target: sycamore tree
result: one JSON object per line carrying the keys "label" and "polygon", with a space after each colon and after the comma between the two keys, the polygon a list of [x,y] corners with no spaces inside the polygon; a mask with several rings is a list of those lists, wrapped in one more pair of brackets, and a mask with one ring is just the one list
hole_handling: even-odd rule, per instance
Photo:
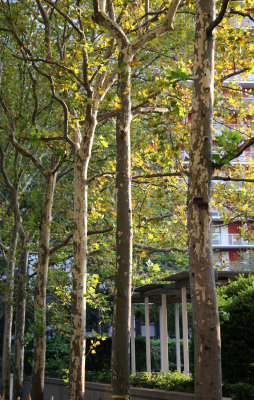
{"label": "sycamore tree", "polygon": [[[3,349],[2,368],[3,383],[2,388],[2,394],[5,398],[9,397],[10,368],[11,364],[10,356],[11,356],[12,319],[13,307],[15,310],[15,333],[14,366],[14,396],[22,398],[23,388],[24,345],[25,314],[26,312],[26,294],[28,278],[27,273],[28,265],[29,247],[31,239],[24,223],[24,209],[20,197],[20,192],[25,192],[29,178],[29,172],[27,175],[27,162],[23,163],[19,155],[9,147],[9,152],[6,147],[4,153],[1,143],[1,166],[2,186],[3,192],[9,191],[10,197],[9,209],[12,208],[13,219],[18,227],[18,235],[15,249],[6,242],[6,235],[5,231],[8,230],[8,212],[6,212],[2,222],[6,227],[1,233],[1,242],[2,252],[6,259],[8,267],[5,272],[6,278],[6,283],[4,300],[5,304],[5,313],[4,315],[5,323]],[[12,175],[11,170],[15,169],[15,179]],[[11,257],[10,250],[15,250],[15,252]],[[18,271],[15,277],[15,267],[17,266]],[[12,269],[10,262],[12,259],[13,265]]]}
{"label": "sycamore tree", "polygon": [[[188,196],[188,224],[190,277],[193,311],[195,366],[195,399],[218,399],[222,398],[220,340],[220,329],[215,287],[212,259],[211,232],[211,185],[213,170],[219,169],[242,153],[245,149],[253,143],[253,138],[248,139],[239,144],[239,139],[235,141],[226,149],[224,154],[216,157],[214,162],[212,158],[212,137],[214,94],[214,29],[222,20],[227,8],[228,1],[222,1],[222,7],[215,19],[215,2],[209,2],[201,0],[197,1],[196,34],[193,67],[194,87],[192,103],[192,121],[190,143],[190,154]],[[234,133],[228,136],[234,139]]]}
{"label": "sycamore tree", "polygon": [[[42,132],[55,130],[59,122],[53,110],[45,116],[44,111],[50,109],[52,105],[48,105],[48,93],[41,89],[38,97],[37,82],[31,71],[24,63],[19,61],[15,65],[15,60],[8,58],[8,45],[13,50],[13,45],[4,33],[5,47],[5,59],[3,59],[3,70],[1,78],[1,91],[0,96],[2,121],[1,132],[5,131],[5,145],[6,151],[12,146],[16,149],[8,152],[13,155],[14,171],[10,169],[11,160],[8,160],[8,169],[14,174],[14,185],[10,180],[6,171],[7,154],[1,149],[1,171],[5,185],[15,198],[15,203],[11,202],[21,242],[18,289],[17,296],[15,349],[15,358],[14,395],[22,397],[23,377],[24,330],[25,320],[25,305],[28,253],[27,244],[33,240],[33,244],[37,251],[38,260],[37,277],[34,298],[34,319],[35,323],[34,344],[34,364],[32,382],[32,392],[34,397],[43,390],[44,382],[46,318],[46,296],[47,274],[50,254],[53,251],[49,247],[53,199],[56,181],[58,176],[58,180],[68,172],[68,165],[64,164],[65,155],[39,139]],[[3,390],[6,398],[8,397],[9,378],[5,378]],[[17,72],[16,79],[10,79],[8,66]],[[9,343],[11,332],[11,317],[4,320],[10,324]],[[4,371],[9,371],[9,365],[6,361]],[[13,283],[9,293],[13,297]],[[14,269],[12,269],[12,281],[14,278]],[[15,90],[15,100],[11,97]],[[5,346],[6,350],[10,351],[10,346]],[[27,161],[18,162],[20,158]],[[25,219],[21,225],[22,215]],[[22,186],[19,182],[23,178]],[[38,173],[33,171],[34,166]],[[48,117],[52,115],[52,120]],[[43,180],[45,178],[45,188]],[[42,176],[40,180],[40,172]]]}
{"label": "sycamore tree", "polygon": [[[0,147],[2,196],[4,196],[9,205],[8,209],[11,211],[16,233],[11,242],[6,242],[6,230],[8,230],[8,212],[6,212],[6,221],[1,225],[6,227],[1,229],[1,239],[2,251],[7,260],[8,267],[6,271],[5,308],[5,325],[2,364],[2,393],[5,398],[9,398],[10,366],[11,343],[12,331],[12,319],[14,300],[16,300],[17,307],[15,321],[15,363],[14,386],[14,396],[22,395],[23,377],[24,345],[24,336],[26,293],[28,254],[28,245],[33,234],[27,230],[26,222],[24,224],[24,215],[27,208],[22,205],[21,197],[21,193],[25,193],[33,178],[37,174],[32,174],[29,168],[29,161],[24,159],[12,146],[8,137],[6,134],[9,130],[8,120],[5,113],[6,109],[5,95],[7,87],[9,92],[17,95],[14,103],[10,98],[10,107],[18,113],[22,113],[25,109],[24,105],[28,101],[27,93],[24,93],[25,82],[24,75],[24,69],[15,69],[15,67],[6,53],[6,48],[2,44],[1,63],[1,90],[0,94],[1,110],[1,140]],[[9,78],[9,69],[4,67],[8,64],[12,71],[17,71],[15,75],[17,79],[10,79],[4,90],[3,86]],[[14,285],[15,277],[15,268],[18,264],[17,291]],[[21,91],[23,96],[18,97]]]}
{"label": "sycamore tree", "polygon": [[[138,20],[132,22],[133,26],[140,30],[140,35],[136,37],[128,33],[124,19],[117,18],[118,10],[114,10],[113,3],[107,2],[107,9],[105,1],[98,2],[94,0],[95,21],[109,31],[116,43],[119,52],[118,57],[118,80],[117,93],[119,100],[118,110],[116,116],[116,176],[117,208],[116,245],[116,260],[117,266],[115,282],[115,289],[112,347],[112,377],[113,397],[129,398],[130,394],[129,374],[130,368],[129,338],[130,330],[131,281],[132,275],[132,209],[131,198],[130,137],[130,126],[132,114],[131,81],[131,75],[134,56],[150,41],[161,36],[172,29],[175,14],[181,2],[177,1],[172,1],[166,13],[166,17],[162,18],[157,26],[150,27],[148,18],[143,27],[142,17],[145,10],[141,10]],[[127,17],[130,24],[131,13],[124,13],[123,17]]]}
{"label": "sycamore tree", "polygon": [[[128,39],[124,30],[128,31],[128,16],[123,14],[117,9],[122,27],[114,19],[113,5],[109,1],[106,15],[104,4],[94,3],[94,10],[87,4],[80,3],[76,5],[58,4],[48,1],[42,2],[38,0],[35,4],[11,4],[3,9],[2,17],[5,23],[4,31],[13,38],[14,47],[13,56],[21,59],[33,68],[36,75],[40,75],[49,83],[53,99],[62,108],[64,119],[63,134],[58,136],[58,140],[65,140],[71,147],[74,154],[74,250],[72,296],[71,373],[72,398],[83,398],[84,392],[85,332],[85,309],[87,250],[87,217],[88,169],[95,130],[97,126],[98,113],[104,99],[118,74],[118,92],[114,91],[114,111],[120,109],[117,115],[118,123],[118,131],[126,132],[120,138],[124,145],[129,143],[124,139],[129,136],[130,113],[131,109],[129,79],[133,57],[146,43],[172,29],[172,22],[180,1],[173,1],[168,8],[163,9],[144,26],[144,33],[140,37],[134,33]],[[117,29],[116,37],[112,34],[111,25],[108,33],[98,30],[98,26],[91,22],[92,12],[100,25],[105,19]],[[141,26],[143,22],[137,10],[133,13],[130,7],[133,24],[138,17]],[[130,187],[130,173],[122,172],[128,187]],[[129,244],[127,267],[129,271],[131,249]],[[127,215],[131,216],[130,198],[128,194],[129,203]],[[124,155],[125,160],[129,165],[129,155]],[[41,35],[41,26],[44,31],[44,36]],[[120,43],[127,45],[126,50]],[[126,54],[127,46],[130,52]]]}
{"label": "sycamore tree", "polygon": [[[91,265],[99,270],[99,264],[105,257],[99,255],[99,250],[111,249],[105,256],[109,265],[109,272],[103,272],[105,279],[115,274],[111,259],[114,248],[114,238],[107,243],[102,239],[88,241],[89,224],[96,228],[96,222],[91,221],[90,214],[111,230],[115,216],[113,211],[115,191],[112,178],[116,169],[117,212],[116,243],[117,269],[113,369],[114,395],[124,396],[129,395],[128,371],[128,343],[131,277],[132,203],[136,214],[134,221],[136,235],[133,248],[140,250],[141,260],[150,251],[161,251],[168,254],[178,250],[175,260],[180,261],[186,238],[184,209],[184,195],[187,179],[179,184],[179,177],[187,176],[185,164],[180,161],[180,152],[184,149],[188,155],[190,146],[188,142],[189,128],[185,128],[185,115],[189,108],[190,87],[187,81],[191,78],[192,52],[181,43],[192,39],[192,28],[181,25],[178,33],[162,43],[162,35],[171,29],[174,18],[176,30],[178,21],[193,15],[193,2],[187,2],[175,19],[175,13],[181,2],[173,1],[168,5],[153,3],[136,7],[136,3],[126,5],[109,1],[66,3],[38,0],[34,2],[3,3],[1,14],[1,30],[12,42],[11,46],[6,46],[12,57],[28,66],[30,73],[30,81],[39,87],[34,93],[32,115],[57,116],[58,126],[52,125],[46,130],[34,130],[29,124],[26,134],[41,145],[46,145],[48,151],[61,157],[66,152],[74,161],[74,210],[72,310],[71,359],[71,383],[73,399],[81,399],[84,395],[86,279],[89,256],[96,256]],[[214,166],[218,169],[240,153],[242,149],[232,140],[235,147],[223,150],[210,169],[208,182],[209,186]],[[130,124],[132,120],[133,135],[138,139],[131,142],[135,151],[133,158],[133,204],[130,194]],[[115,148],[112,144],[115,128],[113,118],[117,119],[117,167],[114,160]],[[45,92],[49,100],[38,111],[38,99]],[[206,168],[210,155],[204,136],[204,149],[206,157]],[[165,109],[171,117],[159,120],[156,113],[165,114]],[[104,150],[104,157],[95,157],[98,146]],[[199,170],[192,163],[193,148],[191,146],[190,169]],[[223,67],[218,85],[220,89],[225,76]],[[172,239],[169,247],[165,236],[170,234]],[[163,213],[159,204],[155,204],[156,197],[160,197]],[[230,46],[232,40],[232,31],[226,39]],[[189,223],[195,221],[191,209]],[[196,234],[196,225],[191,229],[193,238]],[[43,390],[40,386],[37,398],[42,396]],[[201,125],[193,116],[193,125]],[[119,347],[124,356],[119,360]],[[108,209],[105,205],[106,199],[110,199]],[[223,38],[219,44],[223,53]],[[165,68],[167,61],[171,63],[169,69]],[[21,130],[18,142],[23,141]],[[184,233],[178,241],[178,232]],[[241,64],[237,72],[246,67]],[[145,113],[150,117],[137,117]],[[194,71],[194,80],[199,75]],[[159,222],[154,230],[154,221]],[[157,65],[160,56],[163,61]],[[213,21],[211,12],[209,23]],[[208,112],[211,120],[211,107]],[[90,203],[88,197],[88,189],[90,193]],[[209,88],[207,96],[211,95]]]}
{"label": "sycamore tree", "polygon": [[9,397],[10,366],[11,346],[13,311],[14,283],[15,262],[16,260],[17,245],[19,234],[20,216],[17,201],[17,185],[10,182],[5,172],[4,165],[4,152],[1,146],[0,148],[1,158],[1,172],[2,178],[7,186],[7,196],[10,197],[10,202],[8,205],[12,210],[12,214],[10,222],[7,217],[4,223],[5,227],[4,232],[1,233],[1,252],[6,265],[4,273],[6,277],[6,282],[4,290],[4,321],[5,319],[3,338],[2,369],[2,392],[4,396]]}

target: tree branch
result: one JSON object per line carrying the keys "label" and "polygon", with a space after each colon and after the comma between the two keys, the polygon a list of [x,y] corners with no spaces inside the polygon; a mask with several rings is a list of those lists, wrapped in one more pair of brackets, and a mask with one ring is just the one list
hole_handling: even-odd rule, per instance
{"label": "tree branch", "polygon": [[51,46],[51,40],[50,35],[51,37],[51,32],[50,21],[46,12],[44,9],[40,0],[36,0],[37,5],[39,9],[44,22],[45,30],[45,41],[48,53],[48,57],[50,58],[52,57]]}
{"label": "tree branch", "polygon": [[[145,108],[146,104],[149,104],[149,100],[151,99],[155,99],[161,92],[162,91],[157,91],[153,93],[144,98],[143,102],[137,105],[133,106],[131,111],[133,116],[136,116],[137,114],[137,110],[142,109],[140,108]],[[116,110],[112,110],[105,113],[99,114],[98,118],[98,122],[101,123],[102,123],[111,118],[115,117],[117,112]]]}
{"label": "tree branch", "polygon": [[236,178],[229,176],[220,176],[216,175],[212,177],[212,180],[230,181],[241,182],[250,182],[250,183],[254,182],[254,179],[248,178]]}
{"label": "tree branch", "polygon": [[92,235],[97,234],[107,233],[113,230],[113,227],[110,227],[105,229],[99,230],[88,231],[87,234],[88,236]]}
{"label": "tree branch", "polygon": [[182,248],[182,249],[175,247],[163,248],[159,248],[152,246],[145,245],[137,243],[134,243],[133,246],[133,248],[137,248],[150,251],[151,252],[160,252],[165,253],[174,252],[174,251],[182,253],[185,253],[189,250],[186,248]]}
{"label": "tree branch", "polygon": [[169,173],[158,173],[142,175],[136,175],[132,176],[132,180],[140,179],[145,178],[149,178],[166,177],[172,177],[176,176],[181,177],[184,175],[186,175],[186,172],[173,172]]}
{"label": "tree branch", "polygon": [[107,15],[103,9],[99,0],[93,0],[94,11],[94,15],[93,20],[101,26],[102,26],[107,29],[116,40],[118,44],[119,47],[126,46],[128,46],[129,42],[129,41],[125,33],[121,27],[111,18]]}
{"label": "tree branch", "polygon": [[73,235],[72,233],[68,235],[64,241],[50,249],[49,254],[50,252],[50,255],[54,254],[57,251],[63,247],[64,247],[70,243],[68,242],[72,239]]}
{"label": "tree branch", "polygon": [[156,113],[163,114],[169,112],[169,109],[165,107],[145,107],[139,106],[141,107],[135,107],[135,108],[132,114],[133,118],[133,119],[139,115],[140,114]]}
{"label": "tree branch", "polygon": [[228,79],[232,77],[236,76],[245,72],[249,71],[251,69],[248,67],[244,68],[240,69],[242,70],[235,71],[219,79],[219,82],[223,82]]}
{"label": "tree branch", "polygon": [[[51,255],[63,247],[67,246],[69,243],[73,236],[72,232],[71,234],[68,235],[65,240],[55,246],[51,249],[50,250],[50,255]],[[87,234],[88,236],[92,235],[97,234],[107,233],[113,230],[113,227],[108,227],[110,228],[100,230],[88,231]]]}
{"label": "tree branch", "polygon": [[249,18],[253,23],[254,21],[254,19],[252,15],[250,14],[252,13],[246,12],[248,13],[239,11],[231,10],[230,9],[229,14],[233,14],[238,15]]}
{"label": "tree branch", "polygon": [[3,177],[3,179],[6,185],[11,192],[13,190],[13,186],[8,177],[6,173],[5,167],[4,165],[5,155],[2,147],[0,143],[0,170]]}
{"label": "tree branch", "polygon": [[163,21],[160,25],[156,27],[146,31],[141,37],[141,38],[136,39],[131,45],[132,52],[133,56],[135,54],[148,43],[154,39],[155,39],[162,35],[171,30],[173,30],[173,23],[177,10],[181,3],[181,0],[172,0],[168,8],[167,13],[164,20]]}
{"label": "tree branch", "polygon": [[3,256],[5,260],[6,262],[7,260],[7,255],[6,255],[8,252],[8,248],[3,244],[1,240],[0,241],[0,249],[2,250]]}
{"label": "tree branch", "polygon": [[32,123],[35,127],[36,125],[36,120],[39,104],[39,100],[37,94],[36,88],[37,82],[35,78],[33,76],[31,72],[32,71],[29,71],[29,75],[32,82],[33,93],[34,101],[34,109],[32,115]]}
{"label": "tree branch", "polygon": [[218,169],[225,165],[228,162],[233,160],[241,155],[245,149],[254,144],[254,137],[248,139],[233,151],[228,154],[226,154],[222,157],[218,163],[215,163],[213,164],[215,169]]}
{"label": "tree branch", "polygon": [[58,173],[57,178],[57,182],[59,182],[59,181],[62,177],[66,175],[73,169],[73,165],[71,164],[66,166]]}
{"label": "tree branch", "polygon": [[50,83],[52,94],[55,100],[61,104],[63,110],[64,118],[64,137],[69,144],[74,148],[75,148],[75,143],[70,139],[68,130],[69,128],[68,124],[69,116],[69,112],[68,107],[64,100],[63,100],[57,96],[56,95],[55,91],[54,80],[52,76],[50,78]]}
{"label": "tree branch", "polygon": [[76,24],[62,9],[57,6],[56,1],[54,4],[52,1],[48,0],[42,0],[54,8],[64,19],[70,23],[70,24],[74,29],[80,36],[83,36],[83,32],[82,31]]}
{"label": "tree branch", "polygon": [[40,162],[22,145],[15,139],[15,135],[14,134],[15,130],[15,126],[14,122],[7,105],[5,101],[2,96],[2,94],[0,91],[0,102],[9,122],[10,128],[10,138],[13,145],[18,151],[26,157],[28,157],[36,166],[41,172],[45,177],[47,174],[47,172]]}
{"label": "tree branch", "polygon": [[102,249],[97,249],[90,251],[87,252],[87,256],[90,257],[101,252],[104,252],[109,250],[105,248],[100,248]]}
{"label": "tree branch", "polygon": [[229,1],[230,0],[223,0],[222,3],[221,9],[219,13],[215,19],[209,26],[206,31],[208,37],[210,35],[215,28],[222,20],[226,12]]}
{"label": "tree branch", "polygon": [[88,180],[88,184],[89,184],[96,179],[100,177],[106,176],[110,176],[111,177],[115,175],[115,172],[104,172],[106,173],[102,173],[95,175],[89,179]]}
{"label": "tree branch", "polygon": [[14,53],[12,53],[13,57],[17,58],[17,59],[25,61],[29,61],[32,63],[43,63],[51,65],[54,65],[66,71],[72,75],[83,87],[84,85],[84,83],[82,79],[80,79],[78,75],[70,68],[63,65],[58,62],[53,60],[49,60],[41,58],[36,57],[36,58],[30,56],[22,57]]}

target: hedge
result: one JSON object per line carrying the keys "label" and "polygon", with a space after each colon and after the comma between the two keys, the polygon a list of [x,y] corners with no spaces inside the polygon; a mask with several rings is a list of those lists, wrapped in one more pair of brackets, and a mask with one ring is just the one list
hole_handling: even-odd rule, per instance
{"label": "hedge", "polygon": [[[194,382],[192,377],[175,371],[176,372],[162,373],[155,373],[157,372],[149,373],[142,373],[132,374],[130,377],[130,382],[131,386],[138,387],[171,391],[189,392],[193,392],[194,388]],[[86,380],[89,381],[104,383],[111,383],[111,378],[109,371],[86,371]]]}

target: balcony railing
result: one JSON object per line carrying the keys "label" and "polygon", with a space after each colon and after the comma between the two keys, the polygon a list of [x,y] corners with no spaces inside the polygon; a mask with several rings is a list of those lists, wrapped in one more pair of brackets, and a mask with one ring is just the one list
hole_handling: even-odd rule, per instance
{"label": "balcony railing", "polygon": [[250,241],[244,238],[238,234],[228,234],[227,239],[228,240],[225,240],[226,238],[222,241],[221,234],[217,233],[213,233],[212,238],[212,245],[215,246],[223,246],[221,245],[230,246],[244,246],[253,245],[254,243],[253,241]]}
{"label": "balcony railing", "polygon": [[227,244],[232,245],[248,245],[250,244],[249,241],[242,237],[238,234],[228,234],[228,239],[229,243]]}

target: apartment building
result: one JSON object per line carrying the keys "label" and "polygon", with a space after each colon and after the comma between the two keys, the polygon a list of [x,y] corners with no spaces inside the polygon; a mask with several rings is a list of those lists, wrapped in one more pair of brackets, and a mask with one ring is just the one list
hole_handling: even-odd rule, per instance
{"label": "apartment building", "polygon": [[[254,226],[253,221],[249,220],[243,221],[236,218],[226,225],[217,210],[212,210],[212,217],[213,224],[212,229],[212,240],[214,263],[219,266],[228,268],[249,269],[254,266],[254,240],[245,237],[244,232],[253,230]],[[229,79],[224,82],[223,95],[227,96],[229,92],[226,87],[233,83],[234,88],[238,88],[243,106],[246,106],[246,110],[250,110],[242,119],[235,113],[229,124],[229,129],[241,131],[243,133],[248,130],[251,131],[254,118],[254,73],[246,73]],[[254,162],[254,146],[250,146],[237,158],[231,162],[232,169],[239,164],[247,169],[249,165]],[[248,16],[240,21],[239,26],[245,29],[253,29],[254,23]],[[248,7],[244,10],[254,19],[254,3],[248,2]],[[215,123],[214,127],[217,135],[221,133],[222,127],[219,123]],[[216,141],[213,142],[213,152],[216,152]],[[247,2],[238,1],[242,5]],[[242,185],[239,181],[237,185]]]}

